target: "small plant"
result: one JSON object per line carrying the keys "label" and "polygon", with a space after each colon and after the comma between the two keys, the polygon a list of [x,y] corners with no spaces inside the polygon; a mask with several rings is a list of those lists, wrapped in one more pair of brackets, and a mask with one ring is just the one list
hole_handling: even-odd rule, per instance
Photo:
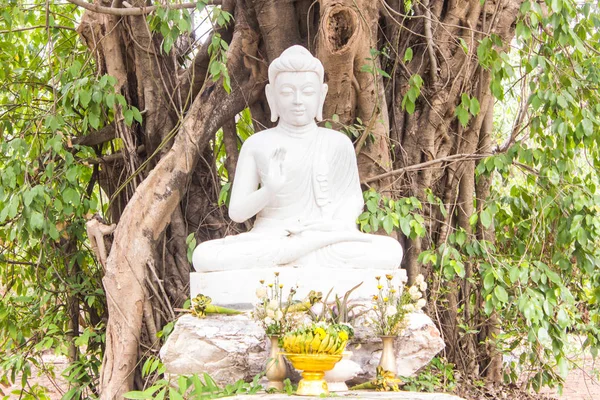
{"label": "small plant", "polygon": [[420,310],[427,304],[423,297],[427,286],[422,275],[418,275],[413,286],[406,287],[406,277],[402,277],[399,285],[394,285],[394,275],[387,274],[383,283],[380,276],[376,276],[377,284],[378,294],[373,296],[373,309],[375,316],[374,320],[372,321],[377,335],[384,336],[395,336],[402,332],[406,325],[406,315],[412,312]]}
{"label": "small plant", "polygon": [[319,293],[312,292],[309,295],[309,302],[314,305],[306,312],[314,323],[322,321],[332,324],[348,324],[352,325],[354,321],[369,311],[368,309],[359,310],[363,305],[359,303],[351,304],[349,299],[352,292],[362,285],[363,281],[346,292],[341,299],[336,293],[334,302],[329,304],[327,300],[334,288],[332,288],[323,301]]}
{"label": "small plant", "polygon": [[[263,374],[256,375],[251,383],[248,383],[243,380],[239,380],[232,384],[228,384],[221,387],[217,383],[210,375],[204,373],[200,375],[196,374],[189,376],[179,375],[176,380],[174,377],[159,379],[150,386],[141,391],[132,391],[125,393],[123,397],[127,399],[186,399],[191,400],[210,399],[234,396],[241,394],[255,394],[262,390],[262,385],[258,384]],[[151,357],[147,360],[142,368],[142,376],[147,377],[156,372],[160,375],[164,374],[165,368],[158,358]]]}
{"label": "small plant", "polygon": [[439,357],[435,357],[432,361],[415,376],[411,377],[402,377],[405,383],[404,390],[423,392],[436,392],[440,391],[447,392],[453,392],[456,386],[456,379],[454,375],[454,365]]}
{"label": "small plant", "polygon": [[[296,292],[296,288],[291,288],[288,295],[284,298],[283,290],[284,286],[279,280],[279,273],[275,271],[274,282],[265,284],[263,280],[260,281],[261,286],[256,290],[256,294],[259,300],[252,313],[253,318],[261,324],[267,335],[271,336],[278,335],[282,335],[298,326],[301,314],[297,313],[304,307],[299,307],[293,303],[293,298]],[[302,311],[306,311],[305,307]]]}
{"label": "small plant", "polygon": [[212,304],[212,299],[208,296],[200,294],[190,300],[190,308],[189,312],[194,316],[200,318],[204,318],[208,314],[220,314],[233,315],[240,314],[243,312],[236,310],[232,309],[218,306]]}

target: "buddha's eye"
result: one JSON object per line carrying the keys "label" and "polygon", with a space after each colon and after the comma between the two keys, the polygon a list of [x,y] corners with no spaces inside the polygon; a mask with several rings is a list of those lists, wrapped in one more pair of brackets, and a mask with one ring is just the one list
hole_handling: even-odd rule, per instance
{"label": "buddha's eye", "polygon": [[294,91],[292,89],[288,88],[283,88],[280,92],[280,94],[284,96],[288,96],[293,95]]}
{"label": "buddha's eye", "polygon": [[311,88],[307,88],[302,91],[302,92],[304,95],[311,96],[315,94],[317,92],[313,89]]}

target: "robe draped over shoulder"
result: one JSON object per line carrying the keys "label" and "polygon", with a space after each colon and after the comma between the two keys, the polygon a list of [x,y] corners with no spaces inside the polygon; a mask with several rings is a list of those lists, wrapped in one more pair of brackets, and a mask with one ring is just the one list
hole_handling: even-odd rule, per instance
{"label": "robe draped over shoulder", "polygon": [[[290,178],[273,201],[258,213],[253,231],[259,231],[269,228],[273,228],[273,224],[281,225],[283,220],[302,223],[307,221],[334,220],[342,222],[348,229],[352,228],[356,229],[356,220],[362,211],[363,201],[354,149],[349,138],[339,132],[323,128],[318,128],[318,132],[310,139],[310,143],[301,157],[301,161],[286,165],[286,173]],[[261,181],[265,177],[261,175]]]}

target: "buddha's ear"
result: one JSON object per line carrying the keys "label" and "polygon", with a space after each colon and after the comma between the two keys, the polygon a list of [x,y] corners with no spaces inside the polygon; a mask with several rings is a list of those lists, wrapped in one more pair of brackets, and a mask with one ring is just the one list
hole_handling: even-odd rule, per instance
{"label": "buddha's ear", "polygon": [[271,111],[271,122],[275,122],[278,120],[279,116],[277,111],[275,97],[273,94],[274,87],[270,84],[267,84],[265,88],[265,92],[268,104]]}
{"label": "buddha's ear", "polygon": [[317,121],[322,121],[323,119],[323,111],[324,103],[328,90],[328,86],[327,84],[323,84],[321,90],[321,97],[319,100],[319,106],[317,111],[317,115],[316,117]]}

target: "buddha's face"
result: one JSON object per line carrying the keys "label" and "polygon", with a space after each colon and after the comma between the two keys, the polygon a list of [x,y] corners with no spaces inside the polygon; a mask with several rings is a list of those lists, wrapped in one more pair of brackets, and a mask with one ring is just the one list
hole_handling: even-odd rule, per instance
{"label": "buddha's face", "polygon": [[301,127],[312,123],[322,111],[323,104],[328,85],[323,84],[316,72],[282,72],[277,75],[274,85],[267,85],[267,95],[270,106],[284,123],[288,125]]}

